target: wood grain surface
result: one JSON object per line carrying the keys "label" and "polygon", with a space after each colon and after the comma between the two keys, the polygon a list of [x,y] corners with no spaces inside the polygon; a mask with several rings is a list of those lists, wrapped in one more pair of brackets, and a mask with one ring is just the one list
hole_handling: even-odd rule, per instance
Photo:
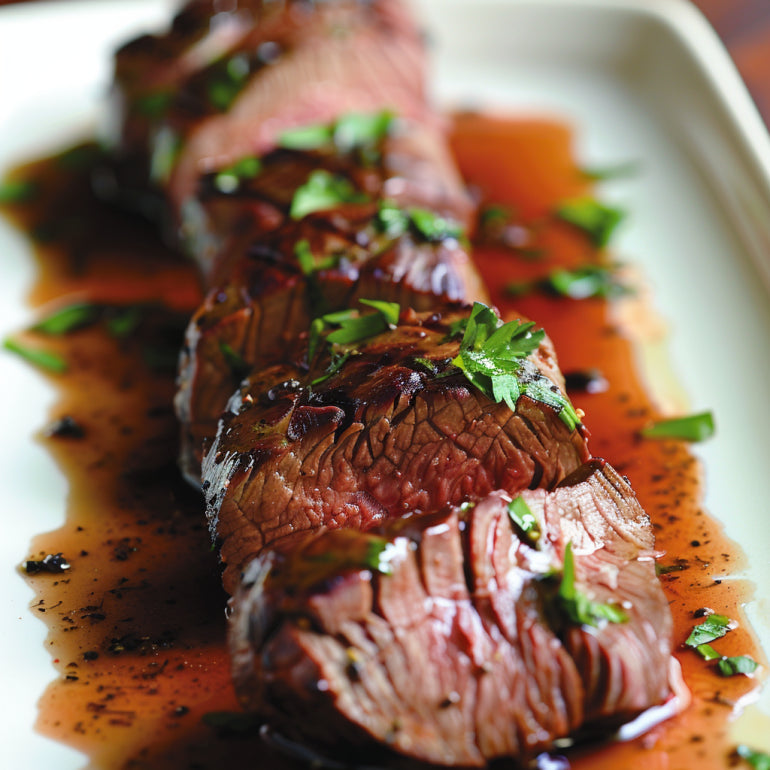
{"label": "wood grain surface", "polygon": [[[766,124],[770,127],[770,0],[691,0],[695,6],[699,8],[715,29],[726,46],[745,82]],[[38,0],[0,0],[0,6],[20,2],[38,2]]]}

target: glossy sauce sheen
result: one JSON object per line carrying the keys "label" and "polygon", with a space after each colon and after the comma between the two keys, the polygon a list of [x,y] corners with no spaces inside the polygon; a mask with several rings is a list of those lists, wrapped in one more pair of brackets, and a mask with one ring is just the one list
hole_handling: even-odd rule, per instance
{"label": "glossy sauce sheen", "polygon": [[[33,304],[87,300],[112,304],[159,303],[172,309],[153,312],[138,335],[116,340],[100,324],[57,338],[30,336],[24,340],[63,354],[70,364],[68,373],[54,377],[61,394],[50,421],[69,415],[84,429],[84,437],[41,436],[71,482],[66,521],[62,529],[37,536],[22,559],[62,552],[72,566],[68,573],[27,577],[38,596],[31,610],[49,625],[48,648],[56,674],[41,700],[37,730],[85,752],[95,768],[220,768],[232,766],[281,769],[302,766],[270,750],[259,739],[201,722],[205,714],[238,709],[230,683],[225,637],[224,596],[204,523],[202,500],[180,478],[175,466],[177,428],[171,405],[174,388],[173,367],[158,367],[158,357],[147,354],[161,340],[168,350],[181,343],[182,320],[200,301],[195,270],[160,246],[150,227],[94,201],[87,188],[88,169],[52,160],[21,169],[20,176],[38,178],[44,194],[9,211],[25,230],[37,233],[40,276],[31,298]],[[512,300],[503,289],[510,282],[534,278],[558,264],[573,266],[599,258],[584,235],[550,215],[559,201],[591,191],[572,154],[570,129],[557,123],[460,115],[455,120],[452,141],[463,174],[484,200],[508,205],[518,212],[520,250],[480,243],[474,253],[495,302],[505,316],[515,309],[541,324],[553,339],[564,373],[599,368],[610,385],[604,393],[571,392],[574,405],[585,410],[591,449],[629,477],[654,525],[662,564],[685,567],[661,577],[675,617],[676,645],[682,645],[704,606],[741,621],[740,604],[748,598],[744,585],[718,579],[740,570],[740,553],[701,507],[700,468],[684,444],[640,440],[636,431],[658,415],[636,370],[634,343],[616,321],[617,312],[605,300],[565,300],[534,294]],[[572,768],[708,769],[729,767],[737,762],[726,734],[734,704],[756,685],[747,677],[722,678],[694,652],[679,648],[678,653],[694,703],[684,714],[627,743],[564,751]],[[761,656],[743,623],[714,645],[721,654]]]}

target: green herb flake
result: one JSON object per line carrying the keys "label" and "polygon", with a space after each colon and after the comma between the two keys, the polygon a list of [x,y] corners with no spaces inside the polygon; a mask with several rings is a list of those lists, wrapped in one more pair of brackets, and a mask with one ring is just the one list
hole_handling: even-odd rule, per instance
{"label": "green herb flake", "polygon": [[291,204],[290,215],[292,219],[298,220],[316,211],[329,209],[344,203],[356,203],[368,201],[367,196],[357,191],[348,179],[342,176],[332,174],[324,170],[316,170],[311,173],[306,183],[296,190]]}
{"label": "green herb flake", "polygon": [[744,759],[756,770],[770,770],[770,755],[765,753],[756,751],[745,745],[743,744],[737,746],[736,752],[740,757]]}
{"label": "green herb flake", "polygon": [[52,352],[27,346],[12,338],[6,338],[3,343],[3,348],[19,356],[35,366],[53,373],[64,373],[68,368],[65,360],[60,356]]}
{"label": "green herb flake", "polygon": [[311,125],[301,126],[283,131],[278,138],[278,145],[286,149],[301,150],[308,150],[319,149],[331,143],[333,135],[333,126],[317,124],[319,125]]}
{"label": "green herb flake", "polygon": [[469,381],[489,398],[499,403],[503,400],[513,412],[519,397],[525,395],[555,409],[566,426],[572,431],[580,422],[580,418],[567,397],[526,358],[537,350],[545,336],[543,330],[534,330],[534,322],[521,323],[518,319],[504,324],[490,308],[480,303],[475,303],[468,319],[458,355],[452,361],[464,374]]}
{"label": "green herb flake", "polygon": [[351,356],[353,352],[349,350],[333,354],[329,365],[323,374],[311,381],[311,385],[315,386],[326,381],[339,371]]}
{"label": "green herb flake", "polygon": [[144,317],[144,307],[138,305],[119,308],[111,308],[106,321],[106,327],[109,334],[114,337],[120,339],[124,339],[130,336],[140,325]]}
{"label": "green herb flake", "polygon": [[38,186],[33,180],[8,180],[0,184],[0,204],[4,205],[25,203],[34,199],[38,192]]}
{"label": "green herb flake", "polygon": [[558,218],[584,231],[595,248],[602,248],[607,245],[615,229],[624,218],[626,213],[621,210],[601,203],[590,197],[585,197],[565,201],[558,207],[555,213]]}
{"label": "green herb flake", "polygon": [[94,142],[87,142],[73,146],[62,152],[56,157],[55,161],[60,167],[73,171],[83,170],[92,167],[96,161],[103,157],[105,153],[104,149]]}
{"label": "green herb flake", "polygon": [[388,323],[385,317],[380,313],[352,316],[344,320],[339,324],[340,328],[333,331],[326,337],[330,343],[342,345],[354,344],[368,338],[384,332],[388,327]]}
{"label": "green herb flake", "polygon": [[227,365],[235,377],[242,378],[251,370],[250,364],[245,360],[241,354],[236,351],[226,342],[220,341],[219,348],[224,358]]}
{"label": "green herb flake", "polygon": [[714,614],[707,617],[704,622],[695,626],[685,642],[686,646],[693,648],[697,648],[701,645],[709,643],[724,636],[729,631],[736,627],[735,622],[723,615]]}
{"label": "green herb flake", "polygon": [[595,265],[586,265],[573,270],[559,269],[550,272],[547,281],[547,288],[555,294],[577,300],[592,298],[610,298],[632,293],[629,289],[618,281],[616,271],[610,267]]}
{"label": "green herb flake", "polygon": [[295,244],[294,250],[300,269],[305,276],[313,276],[316,272],[335,268],[340,263],[341,255],[337,254],[332,254],[319,257],[314,254],[307,239],[302,239]]}
{"label": "green herb flake", "polygon": [[134,103],[134,107],[137,113],[149,118],[154,119],[160,118],[167,112],[173,101],[173,92],[167,91],[155,91],[143,95],[136,99]]}
{"label": "green herb flake", "polygon": [[226,112],[236,99],[246,84],[250,75],[251,67],[248,57],[243,54],[237,54],[229,58],[221,61],[212,68],[207,86],[207,97],[212,107],[220,112]]}
{"label": "green herb flake", "polygon": [[722,658],[722,655],[714,649],[711,645],[705,643],[699,645],[695,648],[702,658],[707,661],[711,661],[716,660]]}
{"label": "green herb flake", "polygon": [[667,439],[673,439],[694,442],[704,441],[714,435],[715,429],[713,414],[709,411],[686,416],[658,421],[642,429],[640,433],[643,437],[662,440]]}
{"label": "green herb flake", "polygon": [[640,170],[640,163],[637,161],[627,161],[604,166],[585,167],[580,170],[581,176],[591,181],[605,181],[633,176],[638,174]]}
{"label": "green herb flake", "polygon": [[504,226],[511,218],[511,214],[508,208],[504,206],[495,204],[490,204],[482,209],[479,216],[479,223],[481,228],[498,228]]}
{"label": "green herb flake", "polygon": [[446,219],[427,209],[417,208],[402,209],[392,201],[384,200],[380,204],[374,223],[377,230],[391,238],[398,238],[410,229],[423,240],[430,242],[439,242],[449,238],[458,239],[462,237],[464,231],[456,222]]}
{"label": "green herb flake", "polygon": [[732,657],[721,657],[717,664],[718,671],[723,676],[750,675],[754,673],[759,666],[750,656],[743,655]]}
{"label": "green herb flake", "polygon": [[235,192],[240,186],[242,182],[257,177],[262,169],[262,164],[259,158],[255,156],[246,156],[219,171],[214,177],[214,185],[220,192],[227,193]]}
{"label": "green herb flake", "polygon": [[507,506],[508,513],[511,520],[521,532],[525,535],[525,539],[532,543],[536,542],[540,537],[541,533],[539,525],[535,516],[522,496],[516,496]]}
{"label": "green herb flake", "polygon": [[573,623],[598,627],[601,622],[622,623],[629,621],[628,615],[623,608],[616,604],[600,603],[590,600],[587,595],[578,590],[575,584],[575,577],[574,556],[572,550],[572,543],[568,542],[565,548],[562,578],[558,594],[562,608]]}
{"label": "green herb flake", "polygon": [[85,327],[92,324],[98,320],[101,310],[100,306],[90,303],[76,303],[59,309],[53,312],[31,327],[31,331],[56,336],[63,335]]}
{"label": "green herb flake", "polygon": [[394,113],[388,110],[384,110],[376,113],[349,113],[341,116],[333,126],[333,141],[338,150],[343,152],[368,147],[375,147],[389,134],[395,117]]}
{"label": "green herb flake", "polygon": [[410,208],[409,215],[412,223],[419,233],[428,241],[433,242],[437,242],[445,240],[449,238],[458,239],[462,236],[462,229],[457,223],[442,217],[426,209],[418,208]]}

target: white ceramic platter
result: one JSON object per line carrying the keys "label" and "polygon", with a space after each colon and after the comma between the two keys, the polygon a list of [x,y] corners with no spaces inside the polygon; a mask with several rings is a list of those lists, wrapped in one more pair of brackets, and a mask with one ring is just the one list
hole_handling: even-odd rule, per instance
{"label": "white ceramic platter", "polygon": [[[770,343],[770,140],[723,48],[699,14],[681,0],[419,0],[434,45],[436,98],[448,105],[509,107],[523,113],[555,116],[575,126],[580,160],[589,167],[637,160],[642,173],[606,188],[606,196],[633,214],[615,242],[621,256],[640,265],[653,286],[656,306],[671,327],[670,355],[693,410],[712,409],[718,436],[697,450],[707,466],[707,506],[745,550],[758,595],[748,610],[766,650],[770,650],[770,456]],[[55,673],[44,647],[45,627],[28,609],[33,595],[15,571],[33,535],[62,524],[67,492],[65,480],[32,435],[43,424],[55,394],[29,367],[7,354],[0,355],[0,486],[2,490],[3,536],[0,540],[0,767],[81,768],[84,757],[35,733],[36,701]],[[93,134],[110,71],[110,53],[118,42],[169,17],[170,0],[79,0],[75,2],[39,3],[0,9],[0,174],[19,162]],[[23,299],[33,279],[30,247],[22,236],[0,220],[0,338],[29,323],[31,314]],[[770,715],[770,698],[765,693],[760,708]],[[770,716],[765,717],[764,737],[770,735]]]}

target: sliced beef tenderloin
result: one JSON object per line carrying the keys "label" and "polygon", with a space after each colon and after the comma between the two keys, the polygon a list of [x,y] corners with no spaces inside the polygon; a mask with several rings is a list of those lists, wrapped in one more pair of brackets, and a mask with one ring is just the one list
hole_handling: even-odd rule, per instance
{"label": "sliced beef tenderloin", "polygon": [[[277,733],[340,754],[340,739],[349,742],[353,758],[373,764],[373,745],[438,765],[481,766],[502,756],[525,760],[554,747],[554,742],[612,728],[671,698],[671,621],[667,602],[655,574],[651,525],[626,481],[602,461],[591,461],[552,490],[523,491],[535,525],[526,532],[509,511],[511,495],[495,491],[473,505],[399,519],[366,534],[348,529],[316,531],[285,540],[253,561],[231,606],[230,638],[236,688],[245,707],[257,711]],[[591,614],[577,618],[567,604],[577,591],[584,599],[582,607],[609,607],[611,620]],[[573,564],[568,577],[565,556],[569,547]],[[562,591],[563,584],[574,579],[574,591]]]}
{"label": "sliced beef tenderloin", "polygon": [[[215,435],[218,420],[241,378],[251,370],[282,360],[290,343],[306,331],[315,315],[353,306],[360,297],[385,300],[421,311],[452,301],[484,300],[486,294],[457,230],[423,209],[422,216],[442,226],[426,234],[411,223],[389,233],[383,221],[386,209],[373,202],[362,204],[344,204],[291,221],[249,245],[241,237],[232,253],[239,255],[229,261],[229,280],[210,291],[189,324],[180,361],[176,408],[183,429],[182,466],[189,478],[198,483],[203,448]],[[408,218],[408,213],[389,204],[386,212]]]}
{"label": "sliced beef tenderloin", "polygon": [[[435,201],[437,194],[457,203],[457,177],[436,118],[427,108],[425,94],[424,40],[402,0],[336,0],[329,2],[242,0],[225,8],[211,0],[194,0],[183,9],[167,34],[141,37],[120,50],[116,58],[113,146],[120,170],[120,187],[156,190],[165,200],[169,214],[184,226],[195,225],[185,213],[187,204],[198,202],[200,176],[230,166],[248,156],[262,157],[277,147],[284,131],[308,125],[330,123],[346,112],[375,112],[388,108],[412,124],[414,130],[394,144],[391,155],[396,172],[401,164],[410,167],[407,184],[391,185],[391,194]],[[443,188],[446,176],[454,179],[450,188]],[[413,163],[411,156],[428,162]]]}
{"label": "sliced beef tenderloin", "polygon": [[317,351],[307,369],[307,335],[293,363],[262,369],[246,380],[230,402],[202,469],[211,532],[219,540],[226,590],[235,591],[243,568],[260,550],[293,533],[325,526],[366,529],[411,511],[429,511],[504,488],[511,493],[533,487],[552,488],[589,457],[581,426],[569,421],[553,399],[557,395],[567,404],[551,344],[544,340],[522,364],[522,377],[542,387],[540,394],[521,395],[513,406],[493,400],[470,382],[453,362],[462,344],[457,329],[476,313],[477,306],[436,313],[403,312],[397,326],[350,344],[337,344],[336,329],[312,342]]}

